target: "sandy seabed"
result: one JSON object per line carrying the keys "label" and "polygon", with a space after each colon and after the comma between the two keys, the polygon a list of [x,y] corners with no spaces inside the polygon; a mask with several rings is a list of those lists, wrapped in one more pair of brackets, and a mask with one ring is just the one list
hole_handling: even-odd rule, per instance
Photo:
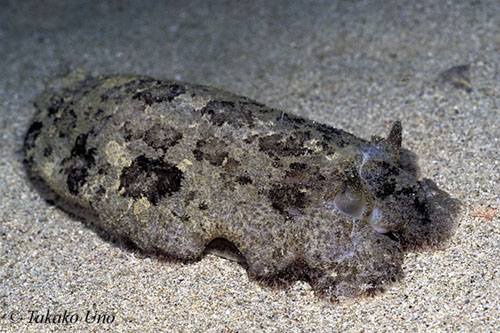
{"label": "sandy seabed", "polygon": [[[499,221],[500,56],[500,8],[497,1],[314,1],[190,2],[136,1],[2,1],[0,16],[0,112],[1,116],[0,181],[0,331],[162,331],[248,332],[253,331],[321,332],[342,331],[500,331]],[[35,110],[32,103],[50,77],[61,75],[80,66],[94,73],[140,73],[217,86],[275,107],[350,131],[363,138],[386,134],[393,120],[401,119],[404,130],[403,146],[419,154],[422,173],[464,203],[465,214],[447,250],[407,254],[404,265],[405,279],[382,295],[350,303],[328,304],[316,297],[307,283],[299,281],[287,290],[267,289],[248,279],[245,269],[236,263],[210,255],[193,264],[174,263],[140,255],[101,238],[94,230],[46,202],[29,184],[22,162],[22,141]],[[469,65],[453,75],[438,75],[458,65]]]}

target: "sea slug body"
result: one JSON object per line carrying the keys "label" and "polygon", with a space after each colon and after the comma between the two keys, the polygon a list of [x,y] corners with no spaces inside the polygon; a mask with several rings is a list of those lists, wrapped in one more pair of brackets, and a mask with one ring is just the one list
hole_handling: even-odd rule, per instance
{"label": "sea slug body", "polygon": [[402,277],[402,263],[405,252],[437,246],[451,236],[460,212],[460,203],[438,188],[431,180],[419,178],[415,155],[402,147],[402,126],[396,121],[386,139],[375,137],[368,141],[338,129],[274,109],[252,100],[210,87],[135,75],[93,76],[77,71],[53,83],[35,102],[37,112],[25,138],[26,161],[32,176],[40,178],[63,199],[98,216],[96,224],[108,233],[128,240],[144,251],[164,254],[186,260],[200,258],[208,244],[216,239],[225,239],[236,247],[244,259],[250,277],[269,284],[283,285],[299,279],[308,281],[317,294],[333,302],[381,291]]}

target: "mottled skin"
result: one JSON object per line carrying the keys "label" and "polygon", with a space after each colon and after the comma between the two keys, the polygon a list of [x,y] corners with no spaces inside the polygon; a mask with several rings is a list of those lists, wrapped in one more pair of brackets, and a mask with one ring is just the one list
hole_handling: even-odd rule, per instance
{"label": "mottled skin", "polygon": [[209,87],[132,75],[92,77],[79,71],[55,82],[36,101],[37,114],[25,138],[26,161],[33,175],[41,178],[62,197],[97,214],[99,227],[112,234],[129,240],[147,252],[159,252],[182,259],[197,259],[213,239],[223,238],[233,243],[244,257],[250,277],[271,284],[281,284],[300,279],[308,280],[316,292],[331,301],[374,293],[402,276],[401,265],[405,251],[437,245],[450,236],[459,213],[459,203],[440,190],[429,180],[417,181],[418,169],[413,154],[401,148],[401,125],[396,121],[387,139],[375,138],[368,142],[341,130],[267,107],[250,99]]}

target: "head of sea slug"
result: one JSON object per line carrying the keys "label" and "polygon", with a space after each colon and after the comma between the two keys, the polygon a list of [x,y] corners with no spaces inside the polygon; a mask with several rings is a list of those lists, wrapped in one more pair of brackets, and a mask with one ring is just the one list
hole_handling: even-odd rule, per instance
{"label": "head of sea slug", "polygon": [[431,247],[438,247],[451,237],[455,230],[461,213],[461,204],[459,200],[451,198],[447,193],[439,189],[431,179],[418,179],[418,167],[415,156],[410,152],[401,148],[402,129],[400,122],[395,122],[387,139],[374,138],[370,144],[363,148],[363,161],[360,167],[360,176],[366,184],[373,198],[373,203],[369,221],[374,230],[380,233],[386,234],[400,243],[405,250],[416,250]]}

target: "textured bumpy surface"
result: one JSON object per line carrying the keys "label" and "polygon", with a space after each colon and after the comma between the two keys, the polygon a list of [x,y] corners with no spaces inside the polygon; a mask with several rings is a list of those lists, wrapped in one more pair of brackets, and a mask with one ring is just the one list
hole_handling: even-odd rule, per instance
{"label": "textured bumpy surface", "polygon": [[297,279],[306,279],[318,294],[332,301],[375,293],[402,277],[401,265],[405,251],[437,246],[451,236],[460,211],[460,204],[427,179],[419,180],[415,155],[401,147],[402,127],[396,121],[386,139],[375,137],[369,142],[338,129],[276,110],[249,99],[214,88],[143,76],[125,75],[92,77],[85,73],[77,71],[55,82],[36,101],[37,113],[25,139],[26,160],[33,177],[39,177],[62,198],[98,216],[97,225],[109,233],[130,241],[147,252],[157,252],[185,260],[199,258],[211,240],[223,238],[234,244],[244,258],[251,277],[269,284],[282,285]]}

